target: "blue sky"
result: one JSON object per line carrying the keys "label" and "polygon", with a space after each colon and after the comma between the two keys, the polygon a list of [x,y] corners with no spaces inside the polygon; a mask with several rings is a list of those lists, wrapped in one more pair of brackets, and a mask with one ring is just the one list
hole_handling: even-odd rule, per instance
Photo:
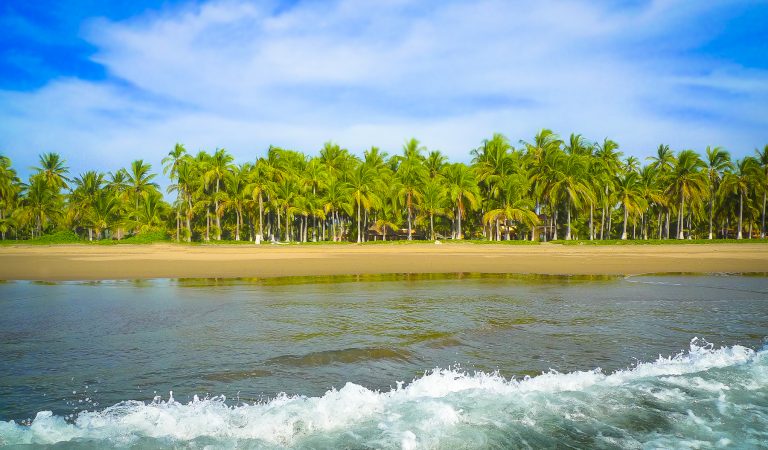
{"label": "blue sky", "polygon": [[611,136],[625,153],[643,157],[652,154],[659,143],[702,151],[706,145],[721,145],[739,158],[768,143],[768,1],[467,1],[293,1],[289,2],[74,0],[63,2],[7,0],[0,5],[0,148],[24,174],[42,152],[57,151],[65,155],[74,174],[93,167],[107,172],[142,157],[159,169],[159,160],[179,141],[192,151],[225,147],[241,161],[255,159],[271,144],[314,153],[329,139],[358,153],[374,144],[394,154],[411,135],[456,160],[469,160],[469,151],[496,131],[505,134],[515,143],[548,126],[564,136],[576,131],[595,141]]}

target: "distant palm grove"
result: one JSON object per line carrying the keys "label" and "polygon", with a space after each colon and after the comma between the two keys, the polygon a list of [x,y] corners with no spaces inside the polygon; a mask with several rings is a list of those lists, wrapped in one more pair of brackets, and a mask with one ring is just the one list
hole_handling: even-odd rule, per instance
{"label": "distant palm grove", "polygon": [[161,232],[177,242],[237,240],[293,242],[440,239],[525,240],[542,241],[552,240],[764,238],[768,179],[768,146],[736,161],[722,147],[706,148],[702,155],[692,150],[674,151],[662,144],[645,163],[632,156],[624,158],[618,144],[609,139],[595,144],[574,133],[565,141],[547,128],[516,148],[500,133],[471,150],[472,164],[452,163],[438,151],[429,151],[414,139],[406,142],[399,154],[390,156],[373,146],[360,158],[333,143],[326,143],[316,157],[272,146],[264,157],[237,165],[226,149],[191,154],[179,143],[162,161],[162,170],[171,179],[168,204],[160,191],[150,164],[140,159],[111,173],[92,171],[71,175],[64,159],[56,153],[44,153],[27,182],[20,180],[7,157],[0,156],[0,233],[3,239],[28,239],[68,230],[87,240],[120,239],[149,232]]}

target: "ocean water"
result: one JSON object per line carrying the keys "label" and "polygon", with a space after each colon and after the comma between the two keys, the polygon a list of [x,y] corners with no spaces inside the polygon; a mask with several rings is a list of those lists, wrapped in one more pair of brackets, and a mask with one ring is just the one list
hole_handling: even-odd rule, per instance
{"label": "ocean water", "polygon": [[580,278],[446,275],[419,277],[353,277],[281,280],[156,280],[136,282],[54,283],[11,282],[0,284],[0,445],[67,448],[545,448],[767,448],[768,436],[768,278],[730,275]]}

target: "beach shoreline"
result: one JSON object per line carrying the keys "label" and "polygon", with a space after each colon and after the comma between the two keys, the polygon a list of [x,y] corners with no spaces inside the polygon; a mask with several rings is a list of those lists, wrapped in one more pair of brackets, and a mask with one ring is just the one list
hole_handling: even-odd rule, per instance
{"label": "beach shoreline", "polygon": [[105,246],[71,245],[37,246],[11,246],[0,249],[0,280],[35,280],[46,281],[175,278],[271,278],[275,277],[392,274],[469,273],[564,275],[632,275],[650,273],[768,273],[768,250],[763,244],[662,245],[650,246],[573,246],[551,245],[527,246],[457,244],[444,245],[425,244],[365,246],[355,245],[337,246],[331,245],[297,246],[279,245],[187,246],[167,244]]}

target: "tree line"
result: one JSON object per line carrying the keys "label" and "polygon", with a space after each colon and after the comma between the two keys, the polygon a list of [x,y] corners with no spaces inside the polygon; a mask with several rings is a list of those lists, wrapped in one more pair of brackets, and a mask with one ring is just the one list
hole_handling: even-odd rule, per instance
{"label": "tree line", "polygon": [[118,239],[150,231],[164,231],[175,241],[264,240],[290,242],[385,240],[389,239],[582,240],[612,239],[765,238],[766,195],[768,191],[768,146],[736,161],[722,147],[707,147],[702,155],[692,150],[674,151],[662,144],[644,163],[634,156],[624,157],[617,143],[609,139],[594,143],[575,133],[565,140],[546,128],[529,141],[513,146],[505,136],[496,134],[471,151],[471,164],[451,162],[439,150],[429,151],[415,139],[408,140],[398,154],[390,155],[373,146],[361,158],[331,142],[325,144],[316,157],[274,146],[254,161],[237,164],[225,149],[191,154],[179,143],[162,161],[162,169],[171,181],[166,202],[149,163],[137,159],[129,167],[106,173],[91,170],[72,177],[64,159],[57,153],[44,153],[26,183],[19,179],[8,157],[0,156],[0,237],[25,240],[68,229],[89,240]]}

